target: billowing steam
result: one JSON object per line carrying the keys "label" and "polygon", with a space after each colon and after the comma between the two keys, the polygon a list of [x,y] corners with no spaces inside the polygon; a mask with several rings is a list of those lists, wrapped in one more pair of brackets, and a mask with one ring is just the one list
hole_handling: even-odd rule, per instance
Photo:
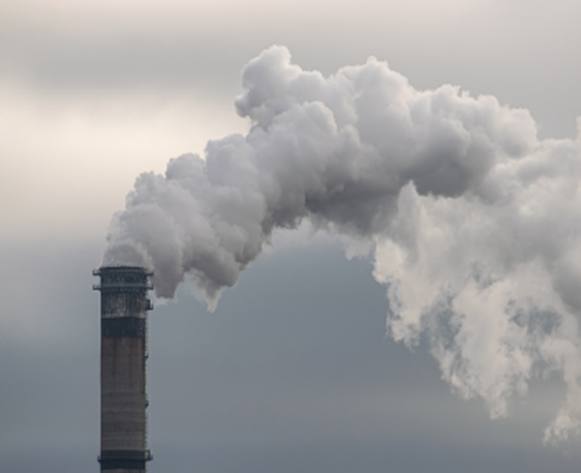
{"label": "billowing steam", "polygon": [[559,372],[567,386],[567,397],[545,436],[548,442],[565,438],[581,426],[581,372],[578,316],[581,312],[581,140],[540,140],[529,111],[501,106],[493,96],[474,97],[450,85],[427,91],[415,90],[404,77],[373,57],[365,65],[345,67],[328,77],[292,64],[288,49],[273,46],[248,63],[243,72],[243,94],[236,99],[238,114],[251,120],[250,132],[208,142],[204,159],[190,154],[169,161],[165,175],[141,174],[127,200],[126,209],[113,218],[105,264],[140,264],[155,269],[155,287],[160,297],[172,297],[177,286],[188,276],[212,308],[223,288],[234,285],[245,266],[256,258],[276,227],[293,228],[306,218],[319,228],[367,242],[373,250],[376,279],[386,285],[390,308],[387,329],[392,338],[412,346],[421,339],[427,341],[446,381],[464,398],[482,398],[493,416],[505,416],[510,398],[526,394],[531,379]]}

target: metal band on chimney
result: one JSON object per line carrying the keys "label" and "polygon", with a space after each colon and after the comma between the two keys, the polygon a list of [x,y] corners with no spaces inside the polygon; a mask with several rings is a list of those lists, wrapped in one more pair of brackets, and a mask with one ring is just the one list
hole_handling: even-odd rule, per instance
{"label": "metal band on chimney", "polygon": [[136,450],[112,450],[108,451],[103,451],[98,460],[101,465],[101,470],[127,469],[134,470],[145,469],[145,463],[151,460],[152,456],[149,450],[140,451]]}
{"label": "metal band on chimney", "polygon": [[130,317],[117,319],[111,318],[103,318],[101,321],[101,332],[103,337],[146,337],[146,319]]}

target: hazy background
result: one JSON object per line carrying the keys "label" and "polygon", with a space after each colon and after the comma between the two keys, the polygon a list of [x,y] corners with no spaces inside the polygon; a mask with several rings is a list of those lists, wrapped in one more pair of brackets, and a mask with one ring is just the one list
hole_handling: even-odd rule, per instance
{"label": "hazy background", "polygon": [[[235,115],[232,103],[239,90],[240,70],[248,60],[273,42],[289,46],[297,63],[329,73],[344,64],[362,63],[370,54],[387,61],[420,89],[447,82],[458,84],[474,93],[492,93],[505,103],[529,108],[541,127],[541,136],[573,137],[576,116],[581,115],[580,5],[579,1],[493,0],[377,2],[281,1],[110,2],[112,1],[0,2],[0,384],[0,470],[15,472],[98,471],[98,351],[99,321],[98,294],[91,292],[91,269],[99,264],[110,215],[121,206],[134,179],[141,171],[163,171],[167,159],[189,151],[202,152],[207,139],[245,129],[246,123]],[[557,450],[541,446],[542,432],[564,393],[553,379],[534,387],[530,397],[514,404],[511,419],[489,422],[484,406],[477,402],[466,403],[452,396],[431,360],[420,348],[414,354],[384,338],[385,293],[371,278],[369,261],[344,261],[339,244],[322,235],[311,239],[306,232],[278,235],[272,250],[246,271],[237,287],[227,291],[213,316],[183,287],[175,303],[157,307],[151,316],[149,373],[151,472],[421,472],[571,472],[581,467],[578,440]]]}

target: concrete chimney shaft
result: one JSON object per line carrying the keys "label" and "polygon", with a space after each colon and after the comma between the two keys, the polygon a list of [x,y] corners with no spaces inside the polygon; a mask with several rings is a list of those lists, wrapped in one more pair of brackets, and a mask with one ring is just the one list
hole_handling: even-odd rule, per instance
{"label": "concrete chimney shaft", "polygon": [[99,461],[102,472],[113,473],[145,473],[145,463],[151,459],[151,454],[147,448],[146,411],[148,403],[146,393],[147,323],[147,311],[153,308],[146,294],[152,287],[150,280],[151,274],[141,267],[125,266],[108,266],[95,270],[93,274],[100,277],[100,283],[93,288],[101,292],[101,450]]}

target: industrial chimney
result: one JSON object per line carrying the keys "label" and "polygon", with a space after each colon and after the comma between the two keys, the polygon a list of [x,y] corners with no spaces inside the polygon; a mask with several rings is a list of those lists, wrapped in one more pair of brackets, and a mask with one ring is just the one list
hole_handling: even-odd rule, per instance
{"label": "industrial chimney", "polygon": [[100,284],[92,287],[101,292],[101,452],[99,458],[101,471],[111,473],[145,473],[145,463],[153,458],[147,448],[146,427],[146,409],[148,404],[146,392],[147,326],[147,311],[152,309],[151,301],[147,297],[147,291],[153,288],[150,280],[151,274],[141,267],[129,266],[106,266],[94,271],[93,274],[100,277]]}

